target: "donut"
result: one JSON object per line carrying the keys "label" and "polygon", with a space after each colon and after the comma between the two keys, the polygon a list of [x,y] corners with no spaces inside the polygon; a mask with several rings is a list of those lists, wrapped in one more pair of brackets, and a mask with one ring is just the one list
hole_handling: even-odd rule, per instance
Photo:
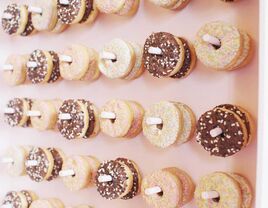
{"label": "donut", "polygon": [[[51,176],[54,165],[54,160],[52,155],[51,152],[44,148],[42,148],[36,147],[32,149],[26,159],[26,172],[30,179],[36,182],[40,182],[46,180]],[[36,161],[37,163],[37,165],[33,165],[27,164],[32,161]]]}
{"label": "donut", "polygon": [[[28,13],[28,17],[26,25],[24,31],[21,33],[19,34],[22,36],[27,36],[32,35],[35,31],[35,29],[32,22],[32,14],[33,13],[29,12]],[[28,11],[28,7],[26,4],[25,6],[27,10]]]}
{"label": "donut", "polygon": [[129,193],[121,198],[121,199],[126,200],[132,199],[133,198],[137,195],[139,194],[141,185],[142,178],[137,165],[134,161],[124,158],[118,158],[114,161],[117,161],[127,166],[131,170],[133,178],[133,184],[132,188]]}
{"label": "donut", "polygon": [[246,65],[251,59],[253,52],[253,44],[250,36],[244,31],[239,30],[242,35],[243,41],[243,47],[241,55],[239,57],[233,66],[232,66],[227,70],[234,70],[242,67]]}
{"label": "donut", "polygon": [[239,183],[240,188],[242,192],[242,208],[250,208],[253,200],[253,192],[250,184],[248,180],[244,177],[239,174],[235,173],[226,173],[230,176],[236,181]]}
{"label": "donut", "polygon": [[82,138],[86,139],[94,137],[99,133],[100,129],[99,121],[98,116],[98,110],[96,106],[92,103],[88,101],[84,100],[78,100],[80,101],[84,104],[86,105],[88,112],[89,118],[89,122],[87,131],[84,137]]}
{"label": "donut", "polygon": [[[60,72],[62,77],[66,80],[80,80],[85,76],[89,69],[90,64],[93,60],[89,53],[89,50],[86,46],[76,44],[71,46],[63,52],[63,54],[72,58],[72,62],[68,62],[61,60],[60,63]],[[92,67],[91,70],[93,70]]]}
{"label": "donut", "polygon": [[57,200],[55,199],[37,199],[39,200],[35,200],[31,205],[31,208],[64,208],[63,204],[59,202],[58,203],[54,202]]}
{"label": "donut", "polygon": [[143,66],[142,65],[143,47],[138,44],[134,42],[130,42],[130,44],[133,48],[135,53],[135,64],[133,68],[130,72],[126,77],[123,78],[126,80],[131,80],[135,79],[139,77],[143,74],[144,70]]}
{"label": "donut", "polygon": [[65,31],[69,26],[69,25],[63,23],[58,19],[56,24],[54,28],[49,32],[54,33],[60,33]]}
{"label": "donut", "polygon": [[95,0],[85,0],[85,4],[86,4],[85,8],[85,12],[83,17],[80,21],[79,23],[91,24],[96,18],[99,12],[97,8],[97,6]]}
{"label": "donut", "polygon": [[[118,161],[113,160],[102,162],[97,172],[96,178],[96,182],[97,190],[101,196],[105,198],[110,200],[124,197],[125,196],[131,191],[133,184],[133,176],[131,171],[128,166]],[[100,181],[100,177],[102,177],[103,176],[110,176],[112,177],[112,181],[104,182]]]}
{"label": "donut", "polygon": [[4,70],[2,74],[3,74],[3,78],[5,82],[11,86],[14,86],[23,84],[26,80],[26,67],[27,57],[23,55],[20,55],[14,54],[8,56],[5,62],[5,65],[11,65],[13,69],[11,70]]}
{"label": "donut", "polygon": [[[98,63],[99,68],[102,74],[111,79],[122,78],[126,77],[134,67],[136,58],[135,56],[135,52],[132,46],[127,42],[121,39],[115,39],[110,42],[104,46],[100,53]],[[115,55],[115,59],[108,59],[102,56],[106,53],[110,53],[114,55]]]}
{"label": "donut", "polygon": [[10,108],[14,110],[14,113],[6,113],[4,114],[6,123],[13,127],[15,126],[19,126],[26,127],[30,125],[29,118],[29,116],[27,116],[27,112],[31,109],[32,101],[28,99],[24,98],[14,98],[14,99],[9,101],[7,104],[7,108]]}
{"label": "donut", "polygon": [[[178,177],[169,171],[165,170],[158,170],[149,175],[148,175],[144,178],[143,179],[141,188],[141,192],[143,197],[148,204],[156,208],[174,208],[179,206],[182,200],[182,186],[181,182]],[[154,194],[149,194],[147,193],[149,188],[153,188],[158,186],[161,190],[161,192]]]}
{"label": "donut", "polygon": [[10,205],[15,208],[28,208],[28,204],[26,198],[22,193],[13,191],[11,191],[7,193],[4,198],[2,204],[2,206],[9,205]]}
{"label": "donut", "polygon": [[27,63],[27,76],[30,81],[34,84],[42,83],[46,83],[48,82],[50,78],[52,73],[53,63],[52,57],[49,52],[40,50],[34,50],[30,55],[28,62],[32,62],[36,64],[37,65],[36,67],[30,66]]}
{"label": "donut", "polygon": [[62,180],[64,184],[69,190],[73,191],[77,191],[87,187],[92,180],[92,172],[91,167],[86,157],[82,156],[71,156],[66,159],[63,164],[62,171],[71,170],[75,173],[72,175],[62,177]]}
{"label": "donut", "polygon": [[[134,113],[127,101],[121,100],[113,100],[109,101],[101,108],[100,113],[101,111],[100,120],[100,127],[102,132],[107,135],[115,138],[119,138],[123,137],[127,135],[132,125],[134,118]],[[111,119],[105,118],[102,116],[102,112],[110,112],[115,114],[115,119]]]}
{"label": "donut", "polygon": [[51,101],[45,101],[37,100],[33,102],[31,110],[40,112],[41,116],[35,117],[31,117],[31,121],[32,127],[41,131],[47,130],[54,129],[57,121],[57,115],[58,115],[57,111],[55,107]]}
{"label": "donut", "polygon": [[114,14],[118,12],[124,7],[126,0],[95,0],[96,2],[97,8],[98,8],[100,12],[108,14]]}
{"label": "donut", "polygon": [[130,16],[134,15],[137,11],[139,6],[140,0],[125,0],[125,2],[123,8],[121,9],[117,12],[115,13],[121,16]]}
{"label": "donut", "polygon": [[231,111],[237,115],[243,122],[244,123],[247,130],[247,140],[245,140],[244,146],[247,146],[252,140],[253,135],[255,130],[254,129],[254,122],[252,118],[252,117],[249,112],[248,112],[243,108],[242,107],[230,104],[223,104],[216,107],[217,108],[226,109]]}
{"label": "donut", "polygon": [[[207,112],[202,115],[199,119],[197,123],[197,142],[207,151],[213,156],[226,157],[234,155],[242,149],[247,140],[248,136],[246,127],[241,118],[231,111],[226,109],[216,108],[215,109]],[[220,129],[220,132],[214,135],[213,131],[216,129]]]}
{"label": "donut", "polygon": [[47,199],[53,207],[54,208],[65,208],[65,207],[62,201],[56,198],[51,198]]}
{"label": "donut", "polygon": [[83,81],[93,81],[99,78],[100,76],[100,72],[98,66],[98,54],[94,49],[88,48],[89,62],[87,71],[83,77],[80,79]]}
{"label": "donut", "polygon": [[[159,33],[154,33],[149,36],[146,40],[144,45],[143,60],[143,65],[146,70],[155,77],[159,78],[160,77],[167,77],[172,76],[180,70],[183,65],[185,57],[185,52],[182,40],[169,33],[163,32],[157,32]],[[152,48],[154,49],[158,49],[160,53],[151,53]]]}
{"label": "donut", "polygon": [[27,148],[26,148],[22,146],[12,146],[7,149],[4,155],[4,158],[10,159],[13,161],[8,163],[7,162],[6,169],[9,175],[14,176],[22,176],[26,174],[26,170],[25,163],[26,158],[29,152],[28,152]]}
{"label": "donut", "polygon": [[57,7],[58,11],[58,17],[62,23],[67,24],[74,24],[78,23],[82,20],[86,10],[86,1],[88,0],[69,0],[68,3],[69,4],[62,4],[60,0],[56,0],[58,1]]}
{"label": "donut", "polygon": [[189,2],[189,0],[150,0],[152,3],[156,5],[164,8],[173,10],[178,9],[178,10],[184,8]]}
{"label": "donut", "polygon": [[177,73],[170,77],[173,78],[181,78],[185,77],[190,74],[191,70],[192,71],[196,64],[196,56],[194,47],[190,44],[190,42],[183,38],[179,38],[181,41],[183,45],[185,53],[185,56],[184,61],[182,66]]}
{"label": "donut", "polygon": [[41,0],[39,1],[34,1],[34,2],[33,6],[42,10],[42,13],[32,13],[32,22],[34,26],[35,29],[39,31],[49,31],[53,30],[57,22],[58,17],[57,16],[57,0]]}
{"label": "donut", "polygon": [[144,115],[144,110],[142,106],[138,103],[133,101],[127,101],[129,105],[133,112],[133,120],[130,128],[127,133],[124,137],[125,138],[133,138],[137,136],[137,135],[141,133],[142,129],[142,123]]}
{"label": "donut", "polygon": [[28,206],[29,208],[33,202],[34,201],[38,199],[38,197],[34,192],[27,190],[21,190],[20,193],[21,193],[25,196]]}
{"label": "donut", "polygon": [[[216,22],[212,22],[205,25],[201,28],[197,34],[196,40],[194,45],[195,47],[198,59],[205,65],[213,69],[218,70],[226,70],[235,63],[236,63],[242,52],[243,46],[243,37],[240,32],[238,28],[229,24],[222,22],[218,21]],[[210,35],[217,38],[220,42],[220,46],[216,46],[208,42],[204,41],[204,35]]]}
{"label": "donut", "polygon": [[195,186],[190,176],[184,171],[178,168],[174,167],[169,167],[171,168],[165,168],[164,170],[168,171],[177,176],[181,182],[182,186],[182,200],[180,205],[181,207],[185,205],[190,202],[193,198],[195,189]]}
{"label": "donut", "polygon": [[64,153],[60,150],[55,148],[48,148],[48,150],[52,155],[54,161],[54,165],[52,171],[51,176],[47,178],[47,181],[50,181],[54,179],[58,178],[59,174],[59,173],[62,169],[63,164],[65,157]]}
{"label": "donut", "polygon": [[[146,138],[149,142],[155,146],[162,148],[165,148],[173,144],[177,141],[179,135],[181,134],[183,126],[183,122],[182,114],[179,110],[174,103],[167,101],[162,101],[160,102],[155,104],[145,111],[145,115],[143,121],[143,133]],[[148,120],[151,118],[159,118],[162,120],[162,124],[148,124]]]}
{"label": "donut", "polygon": [[50,56],[51,54],[52,59],[52,63],[53,65],[51,75],[48,81],[48,83],[52,83],[55,82],[60,79],[61,75],[60,74],[60,65],[59,67],[60,62],[59,57],[57,53],[53,51],[49,51]]}
{"label": "donut", "polygon": [[[202,177],[197,185],[195,192],[195,196],[194,194],[196,204],[198,208],[205,208],[209,207],[222,208],[238,208],[242,207],[242,200],[241,191],[238,183],[231,177],[224,173],[215,172],[208,175]],[[219,197],[214,199],[204,199],[202,196],[204,192],[208,192],[211,191],[216,191],[219,195]]]}
{"label": "donut", "polygon": [[[2,18],[2,26],[4,31],[10,35],[12,34],[16,34],[18,35],[24,32],[28,19],[28,13],[26,8],[24,5],[18,6],[20,5],[14,3],[9,5],[6,8],[3,13],[4,15]],[[10,16],[10,18],[6,18],[5,15]]]}
{"label": "donut", "polygon": [[177,107],[182,114],[182,118],[183,122],[182,123],[183,125],[181,134],[179,134],[177,141],[178,144],[181,144],[186,142],[191,139],[194,134],[196,124],[196,120],[195,115],[190,107],[185,104],[177,102],[175,102],[176,107]]}
{"label": "donut", "polygon": [[92,156],[83,156],[87,161],[91,169],[91,177],[89,182],[89,186],[95,185],[95,180],[98,169],[100,165],[100,162],[96,157]]}
{"label": "donut", "polygon": [[59,118],[57,122],[57,126],[62,136],[69,140],[74,139],[78,139],[83,138],[86,134],[88,130],[89,122],[89,117],[88,113],[87,106],[82,102],[78,100],[65,100],[59,110],[59,115],[62,114],[69,114],[71,118],[72,119],[61,119]]}

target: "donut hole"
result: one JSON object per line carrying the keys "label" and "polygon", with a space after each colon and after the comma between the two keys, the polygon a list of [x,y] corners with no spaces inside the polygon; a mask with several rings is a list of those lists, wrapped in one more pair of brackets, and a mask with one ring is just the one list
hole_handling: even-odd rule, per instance
{"label": "donut hole", "polygon": [[162,197],[163,195],[163,191],[160,192],[156,194],[159,196]]}
{"label": "donut hole", "polygon": [[212,201],[216,203],[219,203],[220,201],[220,197],[216,197],[218,198],[213,198]]}
{"label": "donut hole", "polygon": [[220,45],[211,44],[215,50],[219,50],[221,47],[222,46],[221,39],[218,38],[219,42],[220,40]]}
{"label": "donut hole", "polygon": [[156,127],[160,130],[164,129],[163,128],[163,124],[157,124]]}
{"label": "donut hole", "polygon": [[117,61],[117,59],[111,59],[112,63],[118,62]]}
{"label": "donut hole", "polygon": [[110,121],[113,125],[115,123],[116,119],[110,119]]}

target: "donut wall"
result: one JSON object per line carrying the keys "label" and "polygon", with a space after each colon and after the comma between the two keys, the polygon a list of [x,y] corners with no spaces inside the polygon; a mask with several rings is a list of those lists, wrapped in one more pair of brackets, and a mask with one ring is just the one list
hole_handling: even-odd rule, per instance
{"label": "donut wall", "polygon": [[[64,202],[65,207],[75,207],[79,205],[88,205],[94,207],[127,208],[142,207],[159,207],[166,203],[168,208],[182,206],[186,208],[203,207],[233,207],[255,208],[257,174],[257,152],[259,64],[258,60],[259,30],[259,4],[257,0],[239,0],[232,2],[226,2],[219,0],[192,0],[180,10],[165,9],[153,4],[148,0],[141,0],[136,14],[132,16],[123,16],[125,11],[121,10],[110,14],[101,13],[84,21],[91,21],[96,18],[93,24],[74,24],[61,33],[41,31],[27,36],[7,34],[1,26],[0,35],[0,65],[7,67],[7,59],[9,55],[20,54],[32,54],[27,59],[28,79],[15,87],[7,84],[4,70],[0,70],[0,159],[0,201],[10,191],[30,190],[43,199],[57,198]],[[45,174],[42,181],[34,175],[12,176],[7,172],[6,149],[19,145],[41,147],[34,150],[53,155],[53,150],[45,148],[55,148],[78,163],[75,170],[69,169],[66,161],[65,171],[56,178]],[[29,117],[38,117],[40,112],[35,110],[46,101],[56,106],[57,120],[51,120],[49,107],[44,113],[48,117],[49,125],[45,126],[32,123],[29,127],[11,127],[14,123],[6,121],[7,116],[16,112],[15,107],[6,103],[15,98],[28,98],[32,100]],[[51,77],[36,77],[39,58],[56,55],[42,51],[53,51],[60,54],[61,79],[54,69],[56,64],[51,61],[54,68]],[[98,58],[98,62],[91,66],[90,73],[81,77],[69,74],[69,63],[82,60],[85,51]],[[72,107],[87,114],[87,128],[82,136],[73,125],[67,125],[65,121],[71,120],[76,112],[68,110]],[[78,183],[69,185],[64,175],[77,177],[78,173],[86,171],[85,161],[90,164],[90,183],[81,188]],[[26,4],[37,14],[38,10],[30,7],[38,1],[1,0],[0,5],[0,13],[6,22],[11,18],[4,11],[10,3]],[[126,74],[124,70],[132,60],[131,53],[135,53],[135,64],[132,63],[132,71]],[[35,156],[27,158],[26,166],[35,169]],[[123,185],[118,187],[112,186],[108,189],[105,185],[118,179]],[[207,55],[212,51],[223,50],[221,56]],[[109,68],[105,60],[122,63]],[[62,207],[54,200],[50,200],[51,208]],[[62,21],[72,21],[63,15],[65,7],[62,7]],[[213,140],[209,145],[206,138],[219,138],[221,142]],[[77,126],[86,120],[78,116]],[[237,174],[243,176],[248,182],[239,182],[240,178]],[[100,168],[93,158],[97,158],[102,163]],[[129,109],[135,114],[130,122]],[[189,181],[181,182],[180,173]],[[252,189],[251,193],[246,193],[248,183]],[[209,47],[202,45],[202,41],[211,43]],[[140,188],[141,178],[143,178],[141,192],[134,190]],[[229,193],[221,184],[228,184]],[[143,69],[139,61],[143,54]],[[13,69],[15,57],[10,57]],[[110,130],[117,124],[121,129]],[[253,194],[252,205],[248,205],[246,201],[250,201]],[[167,59],[166,67],[159,67]],[[125,177],[119,174],[118,170],[123,170]],[[225,206],[221,206],[223,200],[227,201]],[[205,190],[210,181],[212,186]],[[195,200],[192,196],[196,187]],[[180,122],[174,116],[177,112]],[[68,6],[69,1],[62,2]],[[113,167],[109,173],[104,172]],[[188,183],[189,191],[184,183]],[[124,49],[131,46],[132,50]],[[232,142],[224,141],[231,138]],[[197,57],[195,66],[195,52]],[[58,129],[54,128],[57,122]],[[100,68],[101,74],[96,68]],[[161,133],[155,133],[156,129]]]}

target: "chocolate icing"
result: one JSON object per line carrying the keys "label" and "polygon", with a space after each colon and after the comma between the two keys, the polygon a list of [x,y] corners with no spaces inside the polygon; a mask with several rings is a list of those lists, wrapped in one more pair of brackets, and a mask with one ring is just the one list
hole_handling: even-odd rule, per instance
{"label": "chocolate icing", "polygon": [[90,15],[94,9],[93,6],[93,0],[85,0],[86,4],[86,6],[85,13],[82,19],[79,23],[83,23],[87,21],[90,16]]}
{"label": "chocolate icing", "polygon": [[131,199],[137,195],[139,191],[140,182],[139,172],[136,168],[133,161],[123,158],[119,158],[115,160],[119,162],[120,162],[127,166],[131,170],[133,177],[133,186],[131,190],[128,194],[121,198],[121,199],[126,200]]}
{"label": "chocolate icing", "polygon": [[91,102],[84,100],[79,100],[87,106],[87,108],[89,116],[89,124],[86,134],[86,135],[82,138],[87,139],[94,133],[95,123],[95,116],[93,108],[93,104]]}
{"label": "chocolate icing", "polygon": [[[109,200],[116,199],[126,191],[127,186],[126,182],[128,179],[126,171],[124,167],[124,165],[117,161],[111,160],[105,162],[101,164],[97,172],[96,177],[96,183],[97,189],[101,196]],[[104,175],[108,175],[112,176],[113,180],[109,182],[102,182],[102,183],[98,181],[98,177]]]}
{"label": "chocolate icing", "polygon": [[[232,155],[238,152],[243,148],[244,140],[244,134],[243,129],[241,125],[235,116],[235,114],[217,108],[213,110],[209,111],[202,115],[198,121],[197,126],[197,142],[203,146],[205,150],[210,152],[213,156],[227,157]],[[223,133],[215,138],[210,135],[210,131],[216,127],[220,127],[222,129]]]}
{"label": "chocolate icing", "polygon": [[50,181],[57,178],[59,176],[59,172],[62,170],[63,160],[62,156],[60,154],[57,150],[58,149],[52,148],[48,148],[48,152],[49,150],[50,152],[51,153],[53,157],[54,163],[53,169],[51,175],[47,180]]}
{"label": "chocolate icing", "polygon": [[66,113],[70,114],[72,119],[70,120],[62,120],[58,119],[57,125],[60,132],[65,138],[71,140],[71,139],[75,139],[80,136],[82,132],[85,127],[84,120],[84,113],[81,109],[77,101],[73,100],[65,100],[59,110],[60,113]]}
{"label": "chocolate icing", "polygon": [[45,54],[42,50],[35,50],[30,56],[29,61],[38,63],[37,64],[37,67],[27,67],[27,75],[30,81],[35,84],[43,82],[48,72],[48,65],[47,58]]}
{"label": "chocolate icing", "polygon": [[22,208],[22,204],[20,196],[16,193],[18,192],[12,191],[10,192],[9,192],[6,194],[2,203],[2,205],[7,205],[11,204],[13,208]]}
{"label": "chocolate icing", "polygon": [[30,152],[26,159],[26,161],[31,160],[35,160],[39,163],[38,164],[37,166],[27,166],[26,169],[27,175],[34,181],[39,182],[43,181],[46,177],[47,176],[49,167],[51,164],[45,152],[42,148],[33,148]]}
{"label": "chocolate icing", "polygon": [[58,17],[61,21],[62,23],[66,24],[70,24],[75,20],[79,13],[81,8],[81,1],[83,0],[69,0],[69,5],[64,5],[59,3],[61,2],[58,0],[57,9],[58,7]]}
{"label": "chocolate icing", "polygon": [[222,104],[224,105],[220,105],[215,108],[221,108],[225,109],[230,110],[236,114],[238,116],[239,116],[242,121],[243,121],[245,125],[247,130],[248,136],[249,138],[251,135],[251,128],[249,119],[246,114],[242,111],[241,110],[239,107],[229,104]]}
{"label": "chocolate icing", "polygon": [[15,110],[15,113],[11,114],[4,114],[5,116],[5,120],[9,125],[13,127],[18,125],[20,122],[24,113],[25,113],[23,107],[23,100],[18,98],[16,98],[14,99],[9,101],[7,105],[7,107],[12,108]]}
{"label": "chocolate icing", "polygon": [[49,80],[48,79],[48,83],[52,83],[57,81],[60,77],[60,67],[59,63],[60,63],[59,57],[57,53],[53,51],[49,51],[50,54],[52,58],[53,64],[53,66],[51,76]]}
{"label": "chocolate icing", "polygon": [[21,192],[25,197],[27,201],[28,205],[29,208],[31,204],[32,204],[33,200],[33,199],[29,191],[25,190],[22,190]]}
{"label": "chocolate icing", "polygon": [[[32,22],[32,13],[30,12],[28,12],[28,19],[25,29],[20,35],[22,36],[26,36],[31,35],[34,31],[35,29]],[[28,9],[28,6],[25,7]]]}
{"label": "chocolate icing", "polygon": [[12,34],[16,33],[20,25],[20,21],[21,17],[20,10],[19,6],[17,4],[13,3],[13,4],[7,6],[3,13],[11,14],[12,18],[10,19],[8,19],[2,18],[2,26],[5,32],[11,35]]}
{"label": "chocolate icing", "polygon": [[175,78],[179,78],[177,79],[185,77],[188,73],[188,72],[191,68],[192,57],[191,54],[191,50],[186,40],[182,38],[179,38],[183,44],[183,45],[185,52],[185,57],[182,68],[174,75],[170,77]]}
{"label": "chocolate icing", "polygon": [[[143,60],[143,64],[145,68],[146,69],[154,76],[159,78],[160,77],[165,77],[170,76],[170,75],[175,69],[177,65],[181,55],[181,47],[178,43],[176,39],[172,34],[163,32],[158,32],[160,33],[154,33],[147,38],[144,47]],[[149,48],[152,47],[157,47],[161,49],[163,54],[159,55],[151,54],[149,52]]]}

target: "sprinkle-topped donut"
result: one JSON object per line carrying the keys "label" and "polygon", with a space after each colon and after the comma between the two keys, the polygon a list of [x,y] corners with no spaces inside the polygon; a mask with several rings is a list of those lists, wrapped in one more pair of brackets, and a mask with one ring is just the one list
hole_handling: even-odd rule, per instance
{"label": "sprinkle-topped donut", "polygon": [[31,67],[27,66],[27,75],[30,81],[35,84],[39,83],[43,83],[47,82],[50,78],[51,77],[52,69],[53,64],[51,55],[48,52],[40,50],[36,50],[30,54],[29,62],[33,62],[37,64],[37,66],[35,67]]}
{"label": "sprinkle-topped donut", "polygon": [[[28,20],[24,30],[20,35],[23,36],[28,36],[32,34],[35,30],[35,29],[32,22],[32,13],[30,12],[28,12]],[[26,7],[28,11],[28,6],[26,6]]]}
{"label": "sprinkle-topped donut", "polygon": [[67,24],[72,24],[77,23],[81,21],[85,13],[86,9],[86,1],[88,0],[69,0],[68,4],[62,4],[61,5],[60,0],[58,0],[58,16],[62,23]]}
{"label": "sprinkle-topped donut", "polygon": [[49,55],[50,54],[52,58],[53,66],[51,76],[49,80],[48,79],[48,83],[52,83],[57,81],[60,77],[61,76],[60,73],[60,68],[59,64],[60,62],[59,57],[57,53],[53,51],[49,51]]}
{"label": "sprinkle-topped donut", "polygon": [[27,11],[25,6],[20,6],[14,3],[15,4],[8,5],[6,9],[4,10],[3,14],[11,17],[9,18],[8,16],[8,18],[4,16],[2,18],[2,26],[5,32],[11,35],[12,34],[19,34],[23,32],[27,23]]}
{"label": "sprinkle-topped donut", "polygon": [[2,205],[11,205],[12,207],[13,208],[26,208],[29,206],[27,206],[28,204],[26,199],[24,195],[18,192],[12,191],[6,194],[2,203]]}
{"label": "sprinkle-topped donut", "polygon": [[[131,182],[133,182],[133,178],[131,173],[128,167],[118,161],[109,160],[101,164],[97,172],[96,179],[96,183],[98,192],[102,195],[101,196],[107,199],[116,199],[122,197],[123,197],[128,193],[131,186]],[[107,175],[112,177],[112,181],[106,182],[101,182],[99,181],[99,177],[104,175]]]}
{"label": "sprinkle-topped donut", "polygon": [[36,198],[35,194],[31,193],[31,192],[26,190],[22,190],[21,192],[25,197],[29,208],[30,206],[35,199]]}
{"label": "sprinkle-topped donut", "polygon": [[[232,155],[238,152],[242,149],[244,145],[245,139],[247,139],[247,134],[245,126],[239,117],[231,111],[218,108],[209,111],[202,115],[198,121],[197,126],[197,142],[203,146],[205,150],[210,152],[213,156],[227,157]],[[222,131],[217,135],[212,135],[211,131],[218,128]]]}
{"label": "sprinkle-topped donut", "polygon": [[[169,33],[161,32],[151,34],[147,39],[144,46],[143,61],[145,69],[147,69],[153,76],[158,77],[164,77],[171,76],[177,73],[181,67],[183,63],[184,59],[184,49],[181,40]],[[152,47],[160,50],[160,54],[155,54],[149,51]]]}
{"label": "sprinkle-topped donut", "polygon": [[86,139],[90,138],[93,133],[94,133],[95,123],[95,115],[93,107],[93,104],[91,102],[84,100],[79,100],[87,106],[88,114],[89,122],[87,131],[85,136],[83,137]]}
{"label": "sprinkle-topped donut", "polygon": [[134,162],[134,161],[124,158],[119,158],[115,160],[119,162],[120,162],[128,166],[128,167],[131,171],[133,176],[133,185],[131,190],[128,194],[121,198],[122,199],[126,200],[134,198],[139,192],[140,190],[141,181],[141,177],[137,166]]}
{"label": "sprinkle-topped donut", "polygon": [[61,134],[66,138],[70,140],[70,139],[83,138],[85,135],[88,128],[88,122],[89,124],[88,117],[88,112],[86,106],[81,101],[71,100],[65,100],[59,110],[60,115],[61,114],[70,114],[71,119],[66,120],[60,119],[58,120],[57,124]]}
{"label": "sprinkle-topped donut", "polygon": [[93,4],[94,0],[85,0],[85,12],[83,17],[80,21],[79,23],[83,23],[87,21],[93,10]]}
{"label": "sprinkle-topped donut", "polygon": [[52,155],[48,150],[41,148],[33,148],[30,152],[26,160],[26,163],[28,162],[31,161],[36,161],[37,163],[37,165],[28,165],[26,164],[26,169],[27,174],[33,181],[40,182],[47,179],[51,176],[52,171],[54,164],[53,156]]}
{"label": "sprinkle-topped donut", "polygon": [[[199,182],[196,188],[195,193],[195,201],[198,208],[206,208],[210,207],[219,208],[238,208],[242,207],[242,201],[241,190],[238,183],[230,176],[224,173],[216,172],[202,177]],[[216,191],[219,195],[219,197],[214,199],[207,199],[202,197],[203,193],[205,192],[209,192],[211,191]]]}
{"label": "sprinkle-topped donut", "polygon": [[[229,68],[235,64],[242,52],[243,46],[243,37],[238,28],[234,26],[220,21],[215,21],[217,22],[212,22],[205,25],[199,30],[195,43],[195,47],[197,56],[202,63],[207,66],[214,69],[219,70],[225,70]],[[220,45],[214,45],[208,41],[205,41],[204,38],[205,34],[211,36],[219,40]]]}
{"label": "sprinkle-topped donut", "polygon": [[10,114],[9,113],[5,113],[5,121],[11,126],[22,126],[27,125],[27,120],[28,122],[29,118],[26,114],[26,113],[29,109],[30,111],[31,105],[29,101],[28,103],[26,99],[13,98],[15,99],[9,101],[7,105],[8,108],[10,108],[14,109],[14,113]]}
{"label": "sprinkle-topped donut", "polygon": [[50,181],[58,177],[59,176],[59,172],[62,170],[63,162],[64,162],[63,157],[59,150],[58,150],[55,148],[48,148],[48,150],[52,155],[54,160],[54,164],[53,169],[51,175],[47,180]]}
{"label": "sprinkle-topped donut", "polygon": [[215,108],[220,108],[230,110],[236,114],[236,115],[240,117],[240,118],[244,123],[246,127],[248,135],[247,143],[250,142],[250,138],[252,135],[252,123],[249,113],[248,113],[243,109],[240,107],[234,105],[228,104],[222,104],[224,105],[220,105]]}
{"label": "sprinkle-topped donut", "polygon": [[182,78],[188,75],[192,69],[195,64],[196,60],[196,55],[195,57],[194,49],[191,48],[187,40],[183,38],[179,38],[183,44],[183,45],[185,52],[185,58],[182,66],[177,73],[170,77],[175,78]]}

